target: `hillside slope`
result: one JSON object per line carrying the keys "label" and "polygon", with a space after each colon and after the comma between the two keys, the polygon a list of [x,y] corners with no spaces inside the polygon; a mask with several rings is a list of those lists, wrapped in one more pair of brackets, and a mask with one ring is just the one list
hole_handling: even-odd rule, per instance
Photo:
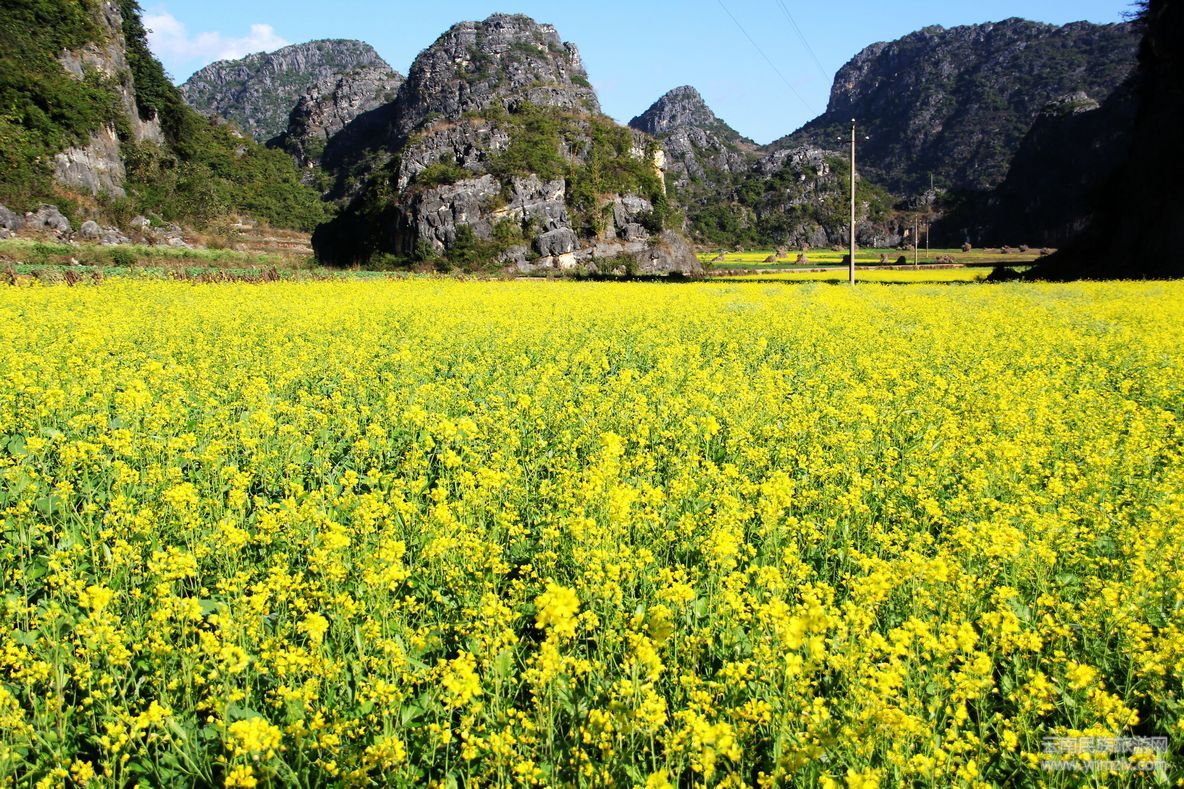
{"label": "hillside slope", "polygon": [[1145,31],[1133,87],[1138,100],[1135,121],[1126,155],[1105,188],[1095,196],[1093,221],[1072,244],[1034,268],[1029,276],[1043,279],[1184,277],[1184,260],[1179,253],[1179,233],[1184,224],[1184,192],[1181,188],[1181,175],[1184,171],[1184,147],[1180,142],[1180,130],[1184,122],[1184,6],[1176,0],[1149,0],[1142,18]]}
{"label": "hillside slope", "polygon": [[283,227],[309,228],[326,217],[326,209],[314,191],[303,186],[289,156],[269,150],[189,109],[148,48],[136,0],[10,0],[0,9],[0,136],[0,201],[17,210],[52,201],[78,218],[85,215],[125,224],[137,213],[151,214],[163,220],[200,225],[231,213],[245,213]]}
{"label": "hillside slope", "polygon": [[1081,92],[1053,101],[1041,114],[1020,145],[1004,180],[993,190],[958,195],[933,228],[933,239],[940,246],[957,246],[966,241],[978,247],[1029,246],[1061,248],[1072,240],[1087,226],[1098,200],[1130,147],[1137,101],[1133,77],[1100,104]]}

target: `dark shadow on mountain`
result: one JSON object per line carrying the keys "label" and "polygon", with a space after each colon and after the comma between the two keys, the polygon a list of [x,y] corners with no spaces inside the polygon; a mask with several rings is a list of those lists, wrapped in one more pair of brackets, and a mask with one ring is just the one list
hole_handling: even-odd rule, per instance
{"label": "dark shadow on mountain", "polygon": [[322,157],[322,167],[335,177],[326,197],[331,200],[338,200],[356,195],[363,180],[389,160],[389,152],[397,148],[395,121],[397,114],[397,102],[392,102],[360,115],[342,130],[331,138]]}
{"label": "dark shadow on mountain", "polygon": [[1135,84],[1139,105],[1128,155],[1098,203],[1091,223],[1071,244],[1056,254],[1042,260],[1026,276],[1030,279],[1168,278],[1184,276],[1184,258],[1179,243],[1184,221],[1184,85],[1184,4],[1177,0],[1150,0],[1142,15],[1146,27]]}
{"label": "dark shadow on mountain", "polygon": [[963,193],[952,199],[943,217],[932,227],[934,242],[940,246],[956,247],[967,241],[976,247],[1029,246],[1059,249],[1070,243],[1089,225],[1094,209],[1113,186],[1114,173],[1129,153],[1138,103],[1135,81],[1131,78],[1100,105],[1082,92],[1060,98],[1045,109],[1022,142],[1003,182],[992,191]]}

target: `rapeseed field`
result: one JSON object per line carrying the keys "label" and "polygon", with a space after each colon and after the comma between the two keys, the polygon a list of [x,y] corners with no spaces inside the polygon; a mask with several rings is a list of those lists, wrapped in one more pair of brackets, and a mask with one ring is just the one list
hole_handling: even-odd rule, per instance
{"label": "rapeseed field", "polygon": [[[980,786],[1175,781],[1184,736],[1184,284],[1037,285],[618,284],[431,280],[207,285],[109,280],[100,286],[0,288],[0,600],[0,782],[22,785],[435,786]],[[1087,776],[1059,769],[1043,738],[1168,737],[1168,753],[1121,753],[1111,771]]]}

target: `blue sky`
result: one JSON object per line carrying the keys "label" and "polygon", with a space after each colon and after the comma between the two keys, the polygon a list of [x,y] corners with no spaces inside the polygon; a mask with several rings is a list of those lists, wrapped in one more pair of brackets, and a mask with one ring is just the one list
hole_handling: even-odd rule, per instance
{"label": "blue sky", "polygon": [[[763,144],[794,130],[824,110],[835,71],[860,49],[874,42],[893,39],[930,24],[955,25],[1000,20],[1015,16],[1056,23],[1084,20],[1104,23],[1121,21],[1130,4],[1125,0],[950,0],[939,2],[918,0],[825,2],[818,0],[736,0],[545,2],[538,0],[339,0],[333,3],[290,0],[141,0],[155,51],[178,82],[211,61],[319,38],[355,38],[369,42],[396,69],[406,74],[415,56],[453,23],[499,12],[523,13],[555,25],[564,39],[578,44],[605,111],[623,123],[641,113],[666,90],[687,83],[698,88],[716,112],[739,131]],[[811,47],[804,47],[790,22],[792,16]],[[774,65],[749,43],[745,31]]]}

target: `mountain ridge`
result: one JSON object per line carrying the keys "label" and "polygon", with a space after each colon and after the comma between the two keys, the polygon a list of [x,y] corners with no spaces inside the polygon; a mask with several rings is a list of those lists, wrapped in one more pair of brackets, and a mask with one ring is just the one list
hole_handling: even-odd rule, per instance
{"label": "mountain ridge", "polygon": [[244,131],[262,143],[287,132],[290,113],[305,93],[317,83],[342,76],[358,69],[374,69],[403,79],[368,43],[350,39],[320,39],[287,46],[272,52],[253,53],[242,58],[214,62],[195,72],[179,87],[188,104],[199,111],[235,122]]}
{"label": "mountain ridge", "polygon": [[796,131],[770,144],[772,150],[804,144],[824,145],[845,134],[853,116],[870,139],[860,148],[864,169],[881,184],[901,195],[928,187],[931,174],[940,187],[977,190],[993,188],[1002,181],[1012,157],[1042,109],[1054,98],[1080,90],[1101,103],[1125,80],[1133,68],[1140,34],[1130,22],[1101,25],[1082,21],[1060,26],[1012,17],[1003,21],[953,27],[929,26],[895,40],[868,45],[837,72],[826,111]]}

